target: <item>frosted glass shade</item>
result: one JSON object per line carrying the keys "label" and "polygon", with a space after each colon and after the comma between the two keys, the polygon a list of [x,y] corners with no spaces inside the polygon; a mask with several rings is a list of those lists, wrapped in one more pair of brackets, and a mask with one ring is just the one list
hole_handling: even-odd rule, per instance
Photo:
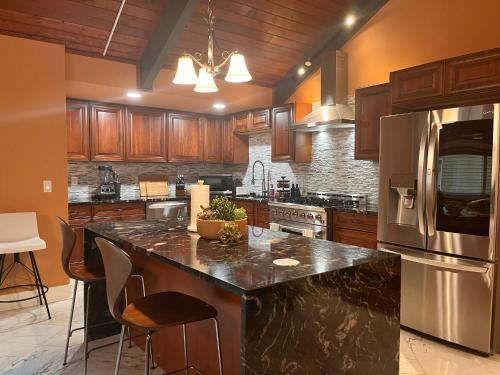
{"label": "frosted glass shade", "polygon": [[236,83],[247,82],[253,79],[249,72],[246,65],[244,56],[240,53],[236,53],[231,56],[230,60],[229,67],[225,80],[228,82]]}
{"label": "frosted glass shade", "polygon": [[178,65],[175,77],[174,76],[173,82],[174,84],[187,85],[193,85],[197,84],[198,80],[191,57],[187,56],[181,56],[178,60]]}
{"label": "frosted glass shade", "polygon": [[208,74],[205,68],[200,68],[199,73],[199,78],[197,83],[194,89],[194,91],[201,93],[210,93],[218,91],[218,88],[215,83],[213,77],[209,72]]}

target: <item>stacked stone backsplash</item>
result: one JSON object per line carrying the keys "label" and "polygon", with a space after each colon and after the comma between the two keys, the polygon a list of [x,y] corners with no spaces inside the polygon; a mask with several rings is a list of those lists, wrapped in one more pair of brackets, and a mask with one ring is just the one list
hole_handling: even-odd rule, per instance
{"label": "stacked stone backsplash", "polygon": [[[133,198],[139,196],[138,181],[138,176],[143,173],[163,173],[167,175],[172,189],[178,174],[184,174],[187,183],[194,183],[201,174],[211,174],[232,173],[236,179],[240,179],[249,192],[260,193],[262,170],[260,165],[256,165],[256,180],[254,185],[251,184],[252,172],[252,165],[257,160],[261,160],[265,164],[267,180],[267,171],[271,171],[271,182],[276,188],[276,180],[283,176],[300,185],[303,192],[312,191],[335,191],[351,193],[364,193],[368,194],[370,206],[375,209],[378,201],[378,163],[371,161],[354,160],[354,129],[333,129],[323,132],[313,133],[313,149],[312,160],[311,164],[285,163],[271,163],[271,134],[267,133],[250,136],[249,165],[185,164],[161,163],[97,162],[69,162],[69,191],[70,197],[86,197],[93,194],[99,183],[98,170],[98,165],[112,165],[119,176],[122,183],[122,197]],[[78,186],[72,186],[70,179],[74,176],[78,177]]]}

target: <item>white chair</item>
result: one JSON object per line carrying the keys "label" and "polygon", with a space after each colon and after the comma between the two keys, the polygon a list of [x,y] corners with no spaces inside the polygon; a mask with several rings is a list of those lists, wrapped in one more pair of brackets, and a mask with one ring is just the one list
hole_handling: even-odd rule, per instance
{"label": "white chair", "polygon": [[[39,299],[41,305],[45,304],[49,319],[51,319],[50,313],[46,298],[46,293],[49,289],[42,282],[40,274],[33,251],[46,249],[46,242],[39,237],[36,212],[21,212],[19,213],[0,213],[0,290],[4,290],[22,287],[36,287],[37,293],[35,296],[13,300],[2,300],[0,303],[4,303],[19,302],[37,298]],[[21,267],[33,275],[35,284],[29,284],[15,285],[3,288],[1,286],[11,272],[16,266]],[[31,269],[26,266],[20,259],[20,254],[26,252],[30,255]],[[13,254],[13,261],[9,266],[5,267],[5,259],[8,254]]]}

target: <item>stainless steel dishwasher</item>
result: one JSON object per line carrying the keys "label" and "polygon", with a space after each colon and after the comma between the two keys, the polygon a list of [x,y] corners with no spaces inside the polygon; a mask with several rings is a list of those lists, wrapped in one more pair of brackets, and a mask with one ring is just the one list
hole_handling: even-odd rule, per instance
{"label": "stainless steel dishwasher", "polygon": [[167,201],[165,202],[148,202],[146,205],[146,219],[151,220],[169,218],[188,218],[187,201]]}

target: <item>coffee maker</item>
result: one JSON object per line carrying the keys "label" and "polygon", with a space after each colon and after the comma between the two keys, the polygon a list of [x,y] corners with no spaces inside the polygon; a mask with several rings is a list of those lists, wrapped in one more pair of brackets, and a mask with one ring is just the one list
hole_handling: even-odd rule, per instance
{"label": "coffee maker", "polygon": [[115,199],[120,197],[120,184],[118,181],[116,173],[113,170],[111,166],[98,166],[99,175],[99,179],[100,183],[97,192],[98,197],[101,199]]}

